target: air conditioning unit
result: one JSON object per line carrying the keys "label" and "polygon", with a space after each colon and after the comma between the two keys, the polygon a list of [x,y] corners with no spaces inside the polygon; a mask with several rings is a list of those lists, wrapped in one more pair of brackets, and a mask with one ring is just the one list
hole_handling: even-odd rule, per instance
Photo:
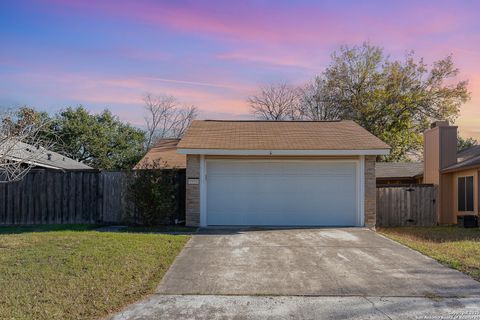
{"label": "air conditioning unit", "polygon": [[478,216],[474,215],[461,215],[457,216],[457,224],[459,227],[470,228],[475,228],[479,226],[478,221]]}

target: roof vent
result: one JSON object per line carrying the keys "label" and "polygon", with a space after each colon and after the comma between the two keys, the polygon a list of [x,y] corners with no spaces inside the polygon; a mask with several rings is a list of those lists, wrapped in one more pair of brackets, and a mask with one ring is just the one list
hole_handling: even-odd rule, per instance
{"label": "roof vent", "polygon": [[49,153],[47,155],[48,160],[52,161],[50,160],[52,160],[52,155],[53,154]]}

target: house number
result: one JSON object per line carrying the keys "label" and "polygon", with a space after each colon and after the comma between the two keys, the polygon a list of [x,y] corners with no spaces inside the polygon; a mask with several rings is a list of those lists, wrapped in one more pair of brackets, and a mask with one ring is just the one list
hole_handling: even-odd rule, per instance
{"label": "house number", "polygon": [[199,183],[199,178],[188,178],[188,180],[187,180],[189,185],[198,185]]}

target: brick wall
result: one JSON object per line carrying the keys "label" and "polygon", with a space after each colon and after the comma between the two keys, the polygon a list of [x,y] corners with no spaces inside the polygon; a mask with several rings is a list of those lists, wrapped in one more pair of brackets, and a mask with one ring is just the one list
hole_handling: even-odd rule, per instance
{"label": "brick wall", "polygon": [[365,156],[365,198],[364,202],[365,222],[365,226],[370,228],[374,228],[376,224],[376,179],[375,168],[376,156]]}
{"label": "brick wall", "polygon": [[186,188],[186,226],[200,226],[200,184],[194,185],[188,184],[188,178],[200,178],[200,155],[187,155],[187,160],[186,177],[187,181]]}

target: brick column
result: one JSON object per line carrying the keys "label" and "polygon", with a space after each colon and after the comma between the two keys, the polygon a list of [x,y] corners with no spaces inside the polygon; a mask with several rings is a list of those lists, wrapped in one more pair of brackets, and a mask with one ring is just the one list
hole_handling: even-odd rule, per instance
{"label": "brick column", "polygon": [[200,226],[200,184],[188,184],[188,178],[200,178],[200,155],[187,155],[186,180],[187,178],[186,191],[186,226]]}
{"label": "brick column", "polygon": [[375,170],[376,156],[365,156],[365,167],[364,171],[365,175],[365,195],[364,204],[365,222],[365,226],[371,228],[375,228],[376,222],[376,177]]}

